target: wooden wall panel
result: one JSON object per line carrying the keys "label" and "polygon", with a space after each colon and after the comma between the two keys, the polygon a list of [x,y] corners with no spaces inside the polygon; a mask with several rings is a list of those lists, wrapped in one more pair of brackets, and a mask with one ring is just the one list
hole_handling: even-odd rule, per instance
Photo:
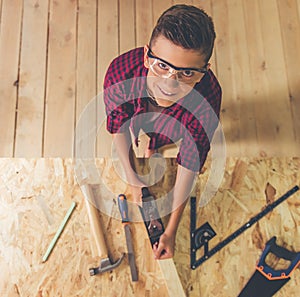
{"label": "wooden wall panel", "polygon": [[216,54],[218,58],[218,78],[222,87],[223,96],[221,118],[222,125],[226,140],[226,143],[230,143],[230,147],[227,147],[228,155],[235,156],[240,154],[240,132],[240,106],[236,100],[236,92],[234,80],[234,73],[232,67],[232,63],[234,63],[234,57],[232,57],[232,53],[231,34],[229,26],[230,21],[229,16],[229,9],[227,1],[218,1],[213,3],[213,9],[214,21],[218,35],[215,48]]}
{"label": "wooden wall panel", "polygon": [[52,0],[50,4],[49,35],[48,48],[47,81],[47,85],[45,109],[44,153],[44,157],[71,157],[73,154],[73,145],[75,122],[75,104],[76,88],[75,84],[76,78],[76,43],[77,29],[76,25],[77,5],[77,1],[65,1],[59,2]]}
{"label": "wooden wall panel", "polygon": [[103,87],[103,82],[106,71],[110,63],[114,58],[118,56],[119,52],[119,34],[118,11],[118,0],[107,1],[103,0],[99,0],[98,5],[98,25],[97,47],[98,45],[97,54],[98,59],[97,70],[97,82],[98,92],[102,91]]}
{"label": "wooden wall panel", "polygon": [[[213,14],[212,5],[212,1],[200,0],[193,0],[192,3],[192,5],[203,9],[208,15],[214,19]],[[216,50],[214,49],[212,56],[210,60],[211,68],[216,75],[218,75],[217,71],[216,56]],[[215,44],[216,44],[218,37],[218,32],[216,32],[216,39]]]}
{"label": "wooden wall panel", "polygon": [[[73,152],[74,129],[83,105],[83,94],[96,83],[97,93],[102,91],[103,79],[109,63],[122,52],[148,43],[153,26],[162,12],[177,1],[114,0],[110,1],[66,1],[62,3],[55,1],[13,1],[1,0],[1,42],[0,67],[1,77],[1,120],[1,126],[5,127],[1,136],[1,155],[10,156],[51,156],[60,155],[71,156]],[[226,138],[228,155],[235,156],[246,155],[263,155],[272,156],[288,154],[299,155],[299,70],[299,47],[300,7],[299,0],[278,1],[274,0],[256,1],[210,1],[194,0],[181,2],[202,7],[213,17],[217,35],[215,50],[211,60],[212,68],[223,86],[222,122]],[[100,124],[105,116],[101,113]],[[101,155],[99,145],[96,152]],[[105,135],[105,140],[109,141],[109,136]]]}
{"label": "wooden wall panel", "polygon": [[174,5],[179,4],[183,4],[192,5],[193,4],[193,0],[186,0],[182,1],[178,0],[172,0],[172,4]]}
{"label": "wooden wall panel", "polygon": [[153,16],[152,1],[146,1],[136,0],[136,46],[143,46],[146,44],[148,44],[152,30],[154,24],[153,23]]}
{"label": "wooden wall panel", "polygon": [[76,116],[77,122],[81,113],[89,102],[97,95],[97,86],[98,85],[97,78],[97,41],[95,38],[97,30],[97,6],[95,1],[91,0],[80,0],[78,3],[78,18],[77,49],[76,88],[77,92],[76,103]]}
{"label": "wooden wall panel", "polygon": [[18,108],[16,124],[15,157],[38,157],[42,155],[43,141],[44,108],[45,94],[45,84],[47,44],[48,12],[48,1],[32,1],[24,1],[23,14],[22,33],[19,80],[18,103]]}
{"label": "wooden wall panel", "polygon": [[259,9],[259,1],[243,1],[245,19],[246,35],[248,46],[252,48],[248,51],[250,64],[249,64],[252,83],[252,94],[251,99],[254,105],[253,116],[255,117],[258,149],[258,155],[265,155],[272,150],[272,146],[276,139],[276,131],[273,129],[268,129],[268,124],[272,122],[273,116],[270,111],[272,104],[272,99],[269,95],[268,85],[269,85],[268,77],[266,73],[266,64],[264,48],[264,41],[262,33],[262,26],[260,17],[261,17]]}
{"label": "wooden wall panel", "polygon": [[136,44],[136,38],[135,17],[136,19],[135,1],[133,0],[127,0],[123,1],[119,1],[119,34],[120,54],[121,54],[135,48]]}
{"label": "wooden wall panel", "polygon": [[[168,9],[171,5],[172,7],[172,0],[161,1],[157,0],[152,0],[153,19],[153,27],[154,27],[158,19],[164,11]],[[152,33],[152,29],[151,27],[150,34]],[[150,36],[149,37],[150,39]]]}
{"label": "wooden wall panel", "polygon": [[0,123],[1,130],[0,137],[0,156],[5,157],[13,156],[14,152],[15,128],[15,120],[17,104],[18,90],[18,75],[20,46],[20,42],[22,21],[22,1],[18,0],[5,0],[2,4],[1,18],[0,45]]}
{"label": "wooden wall panel", "polygon": [[[74,146],[74,155],[78,157],[79,142],[82,146],[95,147],[96,136],[95,134],[91,137],[89,142],[87,142],[84,136],[89,134],[90,127],[96,127],[97,123],[97,118],[96,102],[95,98],[97,94],[97,39],[95,38],[97,31],[97,3],[92,0],[83,0],[78,2],[78,14],[77,23],[78,33],[77,37],[76,86],[76,126]],[[82,118],[86,118],[85,114],[89,109],[88,122],[84,125],[80,125]],[[90,108],[91,104],[94,108]]]}
{"label": "wooden wall panel", "polygon": [[[228,41],[231,48],[231,67],[233,75],[236,79],[232,79],[233,87],[235,93],[233,98],[231,98],[233,104],[240,106],[235,112],[234,116],[239,118],[239,135],[238,140],[240,143],[240,153],[242,156],[253,155],[257,155],[257,151],[256,146],[257,142],[256,135],[256,123],[254,115],[253,117],[254,111],[252,85],[252,79],[250,75],[248,46],[246,36],[243,8],[239,1],[230,0],[228,2],[229,32],[230,32]],[[225,97],[224,100],[229,99]],[[250,146],[249,143],[253,143]]]}
{"label": "wooden wall panel", "polygon": [[[276,1],[269,1],[259,2],[262,33],[264,42],[264,50],[266,65],[266,73],[268,80],[268,96],[270,100],[270,109],[267,111],[272,114],[272,121],[269,125],[268,129],[272,129],[276,135],[276,143],[274,149],[274,155],[279,154],[285,154],[288,150],[290,155],[296,155],[296,147],[292,144],[296,142],[293,128],[292,117],[287,80],[287,71],[285,65],[281,32],[279,18],[279,13]],[[266,17],[267,14],[270,17]]]}
{"label": "wooden wall panel", "polygon": [[2,11],[2,0],[0,0],[0,31],[1,29],[1,25]]}
{"label": "wooden wall panel", "polygon": [[[97,26],[98,30],[97,35],[97,94],[101,94],[103,90],[104,77],[107,69],[112,60],[118,56],[120,52],[119,37],[119,8],[117,0],[108,1],[104,0],[100,0],[98,3],[98,22]],[[96,154],[98,157],[107,156],[111,156],[111,137],[105,128],[106,122],[105,117],[106,117],[103,100],[100,97],[99,102],[99,106],[97,106],[98,117],[97,120],[97,125],[99,128],[96,147]]]}
{"label": "wooden wall panel", "polygon": [[297,1],[293,0],[288,1],[277,1],[280,20],[281,36],[282,34],[283,45],[285,64],[287,73],[289,94],[293,124],[293,130],[295,134],[295,143],[297,143],[298,150],[296,150],[297,156],[300,151],[300,119],[299,115],[300,107],[300,73],[299,69],[300,61],[300,14],[298,10]]}

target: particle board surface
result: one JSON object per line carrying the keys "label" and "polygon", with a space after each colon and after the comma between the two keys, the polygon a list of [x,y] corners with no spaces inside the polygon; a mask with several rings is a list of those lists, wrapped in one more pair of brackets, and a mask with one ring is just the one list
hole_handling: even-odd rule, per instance
{"label": "particle board surface", "polygon": [[[131,225],[134,246],[139,277],[139,283],[132,283],[127,259],[125,258],[119,267],[111,272],[93,277],[89,276],[88,268],[99,266],[100,261],[90,232],[89,225],[82,194],[74,176],[73,165],[71,159],[0,159],[0,179],[1,199],[0,207],[1,229],[0,264],[2,273],[0,285],[1,296],[139,296],[168,296],[164,278],[157,263],[154,259],[143,223],[136,223]],[[98,216],[104,227],[110,257],[114,263],[126,250],[125,235],[120,220],[103,214]],[[77,206],[49,258],[46,262],[42,264],[42,257],[72,201],[76,202]],[[94,185],[93,188],[96,195],[102,195],[102,191]],[[119,214],[116,204],[111,212]],[[113,170],[109,170],[109,179],[116,177],[112,175]],[[114,184],[115,192],[118,186],[117,180]],[[104,171],[103,177],[108,173]]]}
{"label": "particle board surface", "polygon": [[[165,262],[161,265],[153,259],[151,250],[142,222],[132,223],[131,227],[139,277],[139,283],[131,283],[129,266],[126,257],[117,269],[100,276],[90,277],[87,269],[99,265],[99,260],[90,230],[82,194],[76,180],[72,159],[0,159],[0,218],[1,226],[0,259],[1,277],[0,288],[1,296],[154,296],[177,296],[168,294],[166,280],[169,276],[162,273],[163,266],[168,267],[169,263]],[[299,230],[300,217],[299,208],[299,192],[280,205],[273,211],[196,269],[192,271],[189,267],[189,235],[190,211],[188,203],[183,215],[176,239],[176,247],[174,261],[181,284],[186,296],[218,296],[222,297],[237,296],[254,271],[255,265],[267,240],[276,235],[279,243],[294,251],[300,251]],[[268,199],[277,199],[300,181],[300,158],[282,158],[255,159],[247,158],[228,158],[222,182],[217,193],[206,206],[197,209],[197,227],[208,221],[218,234],[210,243],[211,248],[264,208]],[[97,197],[103,196],[112,203],[111,216],[101,212],[99,217],[106,231],[109,253],[112,261],[116,261],[126,250],[124,231],[117,216],[116,194],[124,191],[130,201],[130,193],[126,193],[126,185],[116,173],[111,160],[97,159],[97,168],[103,168],[100,175],[101,179],[106,180],[106,186],[102,188],[95,184],[93,190]],[[42,263],[42,257],[72,201],[77,202],[77,206],[47,262]],[[174,159],[166,159],[167,169],[162,180],[152,187],[158,198],[172,187],[176,172],[176,165]],[[277,293],[278,297],[297,296],[300,279],[299,269],[292,274],[291,280]],[[197,181],[197,202],[205,185],[210,169],[208,161]],[[169,288],[174,289],[178,284],[172,276],[169,282]],[[144,167],[148,163],[140,159],[138,165]],[[131,207],[131,214],[135,210]]]}

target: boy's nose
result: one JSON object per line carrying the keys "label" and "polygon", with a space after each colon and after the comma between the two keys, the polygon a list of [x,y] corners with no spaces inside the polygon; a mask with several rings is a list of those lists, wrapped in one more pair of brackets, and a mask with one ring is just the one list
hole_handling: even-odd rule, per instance
{"label": "boy's nose", "polygon": [[168,78],[166,78],[164,82],[166,86],[168,86],[170,88],[177,88],[179,84],[177,80],[177,74],[175,74],[177,73],[173,74]]}

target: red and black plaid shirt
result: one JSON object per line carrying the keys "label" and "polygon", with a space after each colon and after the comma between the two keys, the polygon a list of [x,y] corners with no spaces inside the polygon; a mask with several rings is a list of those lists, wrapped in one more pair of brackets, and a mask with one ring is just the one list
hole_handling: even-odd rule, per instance
{"label": "red and black plaid shirt", "polygon": [[107,120],[107,130],[111,133],[120,133],[130,127],[137,140],[140,129],[143,129],[150,137],[149,149],[157,149],[165,145],[173,143],[181,139],[177,160],[178,164],[195,172],[200,171],[205,161],[210,148],[210,143],[215,130],[218,124],[222,92],[219,83],[211,70],[195,85],[194,90],[171,106],[162,110],[161,113],[152,124],[150,129],[145,123],[149,123],[149,115],[152,114],[148,112],[149,100],[146,90],[146,78],[148,69],[144,67],[144,52],[143,48],[137,48],[123,54],[112,61],[107,71],[104,82],[104,100],[106,108]]}

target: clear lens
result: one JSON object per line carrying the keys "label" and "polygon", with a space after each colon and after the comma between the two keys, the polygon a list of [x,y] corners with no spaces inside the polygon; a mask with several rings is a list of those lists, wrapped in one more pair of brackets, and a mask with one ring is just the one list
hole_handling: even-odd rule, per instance
{"label": "clear lens", "polygon": [[197,81],[203,74],[197,71],[190,70],[186,70],[178,71],[172,68],[165,63],[155,58],[148,58],[151,71],[156,75],[161,77],[164,78],[170,78],[172,74],[173,75],[175,74],[177,80],[183,82],[187,83],[191,83]]}

